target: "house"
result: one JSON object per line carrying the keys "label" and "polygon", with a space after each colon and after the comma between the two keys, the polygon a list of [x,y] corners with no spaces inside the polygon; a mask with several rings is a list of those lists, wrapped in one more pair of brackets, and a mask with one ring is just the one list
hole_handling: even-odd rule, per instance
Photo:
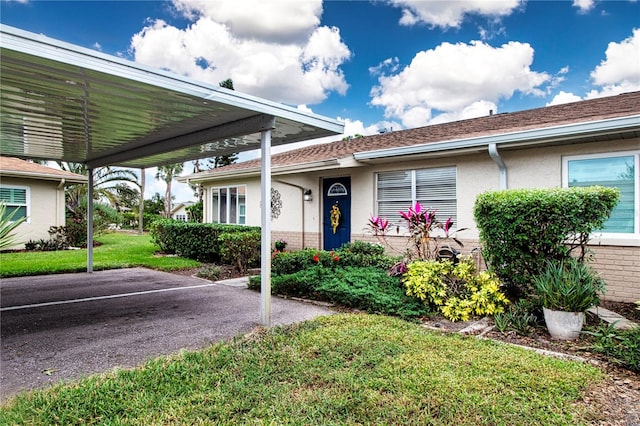
{"label": "house", "polygon": [[173,205],[171,211],[171,218],[177,220],[187,222],[189,219],[189,214],[186,209],[194,204],[194,202],[190,202],[186,201],[188,202],[184,202],[178,203]]}
{"label": "house", "polygon": [[[489,114],[483,117],[315,145],[272,156],[272,239],[285,238],[291,250],[306,247],[330,249],[354,239],[373,240],[364,230],[371,213],[400,224],[398,212],[417,202],[436,209],[440,218],[452,217],[459,228],[470,228],[458,234],[467,250],[478,246],[479,234],[473,218],[473,207],[477,195],[485,191],[512,188],[545,188],[597,184],[618,186],[622,191],[622,200],[605,228],[592,237],[590,247],[597,257],[594,265],[608,284],[606,299],[622,301],[640,300],[640,163],[640,91],[620,95],[511,113]],[[205,189],[204,222],[260,224],[260,160],[256,159],[183,177],[183,181],[202,184]]]}
{"label": "house", "polygon": [[70,184],[87,184],[87,177],[16,158],[0,156],[0,200],[6,203],[8,212],[18,209],[15,219],[26,216],[27,220],[18,227],[15,232],[17,244],[12,248],[20,248],[30,240],[50,239],[49,230],[50,226],[65,226],[65,187]]}

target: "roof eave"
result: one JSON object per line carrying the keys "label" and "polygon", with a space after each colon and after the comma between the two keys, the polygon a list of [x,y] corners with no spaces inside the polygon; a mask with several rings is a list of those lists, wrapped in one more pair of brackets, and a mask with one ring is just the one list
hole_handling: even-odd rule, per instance
{"label": "roof eave", "polygon": [[5,170],[0,172],[0,176],[5,177],[35,179],[39,180],[54,181],[65,181],[65,184],[85,184],[88,182],[88,178],[84,176],[65,176],[61,175],[38,173],[17,171]]}
{"label": "roof eave", "polygon": [[439,142],[434,142],[418,145],[414,145],[359,152],[354,153],[355,160],[365,162],[377,162],[394,157],[419,156],[446,156],[453,152],[458,154],[484,151],[491,144],[495,144],[499,147],[517,147],[552,144],[557,143],[570,143],[576,139],[623,132],[640,131],[640,115],[634,115],[595,121],[562,125],[550,127],[469,138],[457,139]]}
{"label": "roof eave", "polygon": [[[200,183],[205,182],[227,180],[237,178],[260,177],[260,166],[255,167],[227,170],[213,173],[205,173],[193,174],[177,178],[180,183]],[[339,159],[335,159],[324,160],[299,164],[276,166],[272,166],[272,175],[282,175],[311,172],[322,170],[327,170],[341,167],[341,163]]]}

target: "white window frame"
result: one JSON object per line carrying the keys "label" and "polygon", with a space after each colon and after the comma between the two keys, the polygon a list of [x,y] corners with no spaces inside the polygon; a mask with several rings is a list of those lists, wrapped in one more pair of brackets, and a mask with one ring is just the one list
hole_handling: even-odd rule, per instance
{"label": "white window frame", "polygon": [[30,186],[10,185],[1,184],[0,188],[14,189],[21,190],[25,190],[25,204],[6,204],[6,208],[7,212],[13,210],[17,207],[26,207],[26,220],[22,223],[31,223],[31,205]]}
{"label": "white window frame", "polygon": [[[246,225],[247,185],[230,185],[226,186],[210,187],[210,195],[211,209],[209,213],[209,222],[213,224],[214,210],[213,196],[216,191],[220,194],[220,190],[226,190],[226,205],[225,212],[226,222],[216,222],[214,223],[237,225]],[[240,196],[238,196],[240,191],[237,191],[236,200],[236,223],[230,223],[229,219],[231,212],[231,202],[230,204],[231,193],[230,189],[244,188],[244,204],[245,208],[241,210]],[[219,219],[220,216],[220,203],[218,202],[216,214]],[[244,223],[240,223],[242,217],[244,219]]]}
{"label": "white window frame", "polygon": [[611,233],[596,231],[591,237],[590,243],[610,244],[615,245],[629,245],[640,246],[640,150],[633,150],[629,151],[625,151],[562,156],[562,188],[569,188],[568,165],[569,161],[631,156],[634,156],[635,178],[634,187],[635,192],[634,209],[634,233]]}
{"label": "white window frame", "polygon": [[[457,166],[443,166],[441,167],[428,167],[416,169],[387,170],[379,171],[375,173],[374,199],[376,216],[380,216],[379,206],[381,201],[392,201],[390,200],[380,200],[378,196],[379,180],[380,173],[395,172],[406,172],[410,173],[411,182],[411,186],[410,190],[411,194],[411,201],[407,200],[407,204],[403,209],[405,212],[409,207],[413,207],[418,200],[417,182],[416,171],[443,169],[453,169],[455,176],[455,216],[453,216],[454,223],[452,228],[452,232],[459,227],[457,222],[458,214],[458,181]],[[390,224],[400,227],[400,229],[406,230],[405,223],[401,220],[399,212],[397,217],[385,217],[386,220],[389,220]],[[436,217],[439,221],[444,223],[449,217],[443,217],[441,213],[436,212]],[[423,207],[428,208],[433,206],[423,205]]]}

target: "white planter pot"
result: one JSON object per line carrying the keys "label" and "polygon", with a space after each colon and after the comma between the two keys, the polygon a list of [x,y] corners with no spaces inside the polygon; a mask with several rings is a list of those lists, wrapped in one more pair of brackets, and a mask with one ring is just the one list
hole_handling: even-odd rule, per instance
{"label": "white planter pot", "polygon": [[551,336],[554,338],[562,340],[573,340],[578,338],[583,326],[585,316],[583,312],[574,312],[556,311],[545,308],[543,308],[544,317],[546,325]]}

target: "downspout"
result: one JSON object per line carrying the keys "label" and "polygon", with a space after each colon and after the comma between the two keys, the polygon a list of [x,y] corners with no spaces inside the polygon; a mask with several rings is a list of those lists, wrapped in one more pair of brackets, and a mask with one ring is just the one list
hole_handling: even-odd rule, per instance
{"label": "downspout", "polygon": [[291,186],[300,189],[302,193],[301,196],[301,201],[302,223],[301,225],[302,229],[301,234],[302,246],[303,250],[305,246],[305,210],[304,191],[308,188],[305,188],[299,185],[287,182],[280,180],[276,180],[276,182]]}
{"label": "downspout", "polygon": [[497,146],[494,142],[488,145],[488,152],[490,156],[496,164],[499,170],[499,185],[501,190],[508,189],[507,176],[507,169],[506,165],[503,160],[498,151]]}
{"label": "downspout", "polygon": [[[65,221],[66,209],[67,208],[63,209],[62,221],[59,215],[59,202],[60,198],[59,193],[56,197],[56,226],[65,226]],[[62,178],[60,182],[57,187],[57,190],[60,191],[62,190],[62,194],[63,204],[64,206],[64,188],[66,183],[66,179]]]}

